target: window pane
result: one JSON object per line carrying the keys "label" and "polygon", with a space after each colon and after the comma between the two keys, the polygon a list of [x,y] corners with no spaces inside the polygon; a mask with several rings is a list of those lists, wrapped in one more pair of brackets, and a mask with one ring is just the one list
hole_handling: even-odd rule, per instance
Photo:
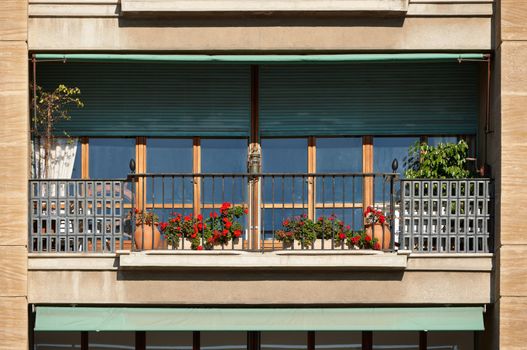
{"label": "window pane", "polygon": [[262,154],[263,172],[272,173],[272,172],[289,173],[303,173],[307,172],[307,139],[303,138],[297,138],[293,139],[261,139],[262,149]]}
{"label": "window pane", "polygon": [[247,149],[248,143],[247,139],[201,139],[201,147],[202,169],[202,173],[246,173]]}
{"label": "window pane", "polygon": [[[374,147],[374,172],[379,173],[390,173],[393,171],[391,166],[394,159],[397,159],[399,165],[397,171],[404,178],[404,162],[408,154],[409,147],[415,144],[420,139],[416,137],[375,137],[373,145]],[[384,207],[389,205],[390,191],[390,187],[389,178],[376,177],[374,181],[374,190],[376,206]]]}
{"label": "window pane", "polygon": [[82,176],[82,151],[81,142],[77,141],[76,144],[77,144],[75,157],[74,162],[73,169],[71,177],[73,179],[80,179]]}
{"label": "window pane", "polygon": [[307,349],[307,332],[261,332],[261,346],[262,350],[300,350]]}
{"label": "window pane", "polygon": [[458,142],[458,138],[454,136],[435,136],[431,137],[428,137],[428,142],[427,140],[428,145],[435,146],[439,145],[441,143],[445,144],[448,143],[456,143]]}
{"label": "window pane", "polygon": [[135,350],[135,332],[89,332],[89,350],[113,350],[117,349],[130,350]]}
{"label": "window pane", "polygon": [[429,348],[433,349],[444,350],[471,350],[475,349],[474,344],[474,332],[428,332],[428,344]]}
{"label": "window pane", "polygon": [[[246,174],[247,150],[247,139],[201,139],[202,173],[237,173]],[[221,203],[226,201],[240,204],[245,202],[246,194],[247,178],[239,176],[221,176],[219,177],[204,177],[202,180],[202,203]]]}
{"label": "window pane", "polygon": [[129,165],[130,159],[135,158],[135,139],[127,138],[90,138],[89,143],[89,174],[91,179],[102,179],[125,178],[130,172]]}
{"label": "window pane", "polygon": [[[355,137],[353,138],[317,138],[316,143],[316,165],[317,173],[362,173],[362,138]],[[331,203],[354,202],[362,202],[362,189],[363,181],[362,177],[333,177],[328,176],[317,178],[316,184],[317,202]]]}
{"label": "window pane", "polygon": [[419,342],[419,332],[373,332],[373,339],[374,349],[406,350],[413,350],[418,348]]}
{"label": "window pane", "polygon": [[362,336],[361,332],[316,332],[315,339],[315,350],[358,350],[362,349]]}
{"label": "window pane", "polygon": [[[307,139],[303,138],[296,138],[294,139],[262,139],[262,160],[264,173],[307,173]],[[292,203],[307,205],[307,178],[302,176],[298,177],[266,177],[263,182],[262,189],[264,202],[277,204]]]}
{"label": "window pane", "polygon": [[392,173],[392,162],[394,159],[398,159],[399,166],[397,172],[404,173],[403,165],[404,161],[408,154],[409,147],[415,144],[420,139],[416,137],[374,137],[374,171],[381,173]]}
{"label": "window pane", "polygon": [[362,172],[362,138],[355,137],[353,138],[317,138],[316,141],[317,163],[317,171],[322,173],[327,172],[333,173],[344,172]]}
{"label": "window pane", "polygon": [[192,332],[146,332],[146,350],[192,350]]}
{"label": "window pane", "polygon": [[[192,173],[193,159],[193,144],[192,139],[177,139],[155,138],[149,138],[147,141],[147,172],[152,173]],[[184,196],[186,204],[192,203],[193,193],[192,177],[166,177],[164,178],[156,177],[153,183],[151,177],[147,182],[147,203],[151,203],[182,205]]]}
{"label": "window pane", "polygon": [[247,332],[201,332],[201,336],[200,343],[202,350],[243,350],[247,349]]}
{"label": "window pane", "polygon": [[72,349],[80,349],[81,337],[81,332],[35,332],[35,336],[34,341],[35,349],[40,350]]}

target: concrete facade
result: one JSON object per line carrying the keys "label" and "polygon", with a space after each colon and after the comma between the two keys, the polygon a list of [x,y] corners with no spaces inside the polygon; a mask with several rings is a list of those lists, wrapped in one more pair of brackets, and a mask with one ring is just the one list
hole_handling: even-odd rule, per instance
{"label": "concrete facade", "polygon": [[[522,219],[523,201],[527,196],[527,164],[521,160],[527,151],[527,2],[516,0],[410,0],[276,1],[261,3],[238,0],[212,1],[70,0],[6,0],[0,10],[0,116],[2,120],[0,144],[3,155],[0,168],[0,349],[28,349],[28,303],[90,304],[173,304],[189,295],[186,304],[255,304],[279,305],[289,303],[291,295],[307,304],[350,305],[349,290],[360,290],[364,295],[352,302],[361,304],[442,304],[487,304],[486,331],[481,345],[486,349],[525,349],[527,318],[527,233]],[[29,176],[28,51],[33,52],[219,52],[236,53],[259,52],[271,53],[350,52],[480,52],[493,53],[491,131],[487,135],[489,146],[485,154],[496,182],[496,256],[421,256],[417,255],[373,256],[318,256],[316,272],[310,256],[285,257],[275,256],[263,262],[252,256],[234,256],[111,255],[82,257],[63,255],[59,257],[27,256],[27,180]],[[189,259],[200,267],[175,268]],[[224,266],[211,272],[211,260],[223,262]],[[247,263],[233,271],[226,269],[243,260]],[[336,270],[335,261],[347,263]],[[230,298],[218,298],[217,291]]]}

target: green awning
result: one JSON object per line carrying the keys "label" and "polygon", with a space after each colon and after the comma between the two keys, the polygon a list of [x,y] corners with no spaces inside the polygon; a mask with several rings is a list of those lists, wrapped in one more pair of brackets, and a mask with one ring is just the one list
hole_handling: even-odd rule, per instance
{"label": "green awning", "polygon": [[382,62],[393,61],[452,61],[466,59],[484,59],[485,55],[481,53],[405,53],[383,54],[324,54],[302,55],[201,55],[191,54],[187,55],[179,54],[174,55],[152,54],[49,54],[41,53],[35,55],[36,59],[41,60],[63,60],[69,62],[144,62],[146,61],[184,63],[243,63],[247,64],[298,63],[338,63],[378,61]]}
{"label": "green awning", "polygon": [[104,307],[37,307],[36,316],[35,331],[363,331],[483,331],[483,307],[364,308],[138,308]]}

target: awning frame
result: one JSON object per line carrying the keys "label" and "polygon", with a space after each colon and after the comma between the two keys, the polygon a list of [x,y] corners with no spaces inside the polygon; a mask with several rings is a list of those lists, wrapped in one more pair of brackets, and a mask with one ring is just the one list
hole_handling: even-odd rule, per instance
{"label": "awning frame", "polygon": [[39,61],[87,62],[116,62],[146,62],[195,64],[199,63],[242,64],[278,64],[297,63],[320,64],[332,64],[362,62],[413,62],[428,61],[446,62],[471,60],[484,61],[488,60],[488,55],[481,53],[402,53],[344,54],[333,54],[279,55],[275,54],[249,55],[216,55],[194,54],[123,54],[89,53],[66,54],[62,53],[37,53],[33,56]]}

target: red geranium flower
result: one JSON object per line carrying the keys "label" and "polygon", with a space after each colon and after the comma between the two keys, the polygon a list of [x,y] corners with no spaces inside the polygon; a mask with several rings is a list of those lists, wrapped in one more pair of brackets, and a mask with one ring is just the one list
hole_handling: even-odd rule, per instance
{"label": "red geranium flower", "polygon": [[227,236],[229,232],[227,229],[225,229],[222,231],[222,235],[224,236]]}
{"label": "red geranium flower", "polygon": [[228,229],[230,229],[232,225],[232,222],[228,221],[226,222],[225,223],[225,227]]}
{"label": "red geranium flower", "polygon": [[234,233],[233,233],[236,238],[240,237],[242,234],[243,233],[239,230],[235,230]]}
{"label": "red geranium flower", "polygon": [[367,242],[371,242],[372,238],[370,236],[366,236],[365,239]]}
{"label": "red geranium flower", "polygon": [[340,234],[339,232],[339,237],[342,241],[343,240],[346,238],[346,234],[345,234],[341,232]]}
{"label": "red geranium flower", "polygon": [[162,231],[163,231],[167,228],[168,224],[167,222],[163,222],[159,224],[159,226],[161,230]]}
{"label": "red geranium flower", "polygon": [[246,209],[248,208],[244,209],[243,213],[244,211],[244,214],[248,214],[248,209]]}
{"label": "red geranium flower", "polygon": [[210,215],[211,218],[217,218],[218,216],[219,215],[215,212],[211,212]]}
{"label": "red geranium flower", "polygon": [[203,247],[201,245],[197,247],[197,250],[203,250]]}
{"label": "red geranium flower", "polygon": [[380,244],[378,241],[376,244],[375,242],[374,249],[376,250],[380,250],[381,248]]}

